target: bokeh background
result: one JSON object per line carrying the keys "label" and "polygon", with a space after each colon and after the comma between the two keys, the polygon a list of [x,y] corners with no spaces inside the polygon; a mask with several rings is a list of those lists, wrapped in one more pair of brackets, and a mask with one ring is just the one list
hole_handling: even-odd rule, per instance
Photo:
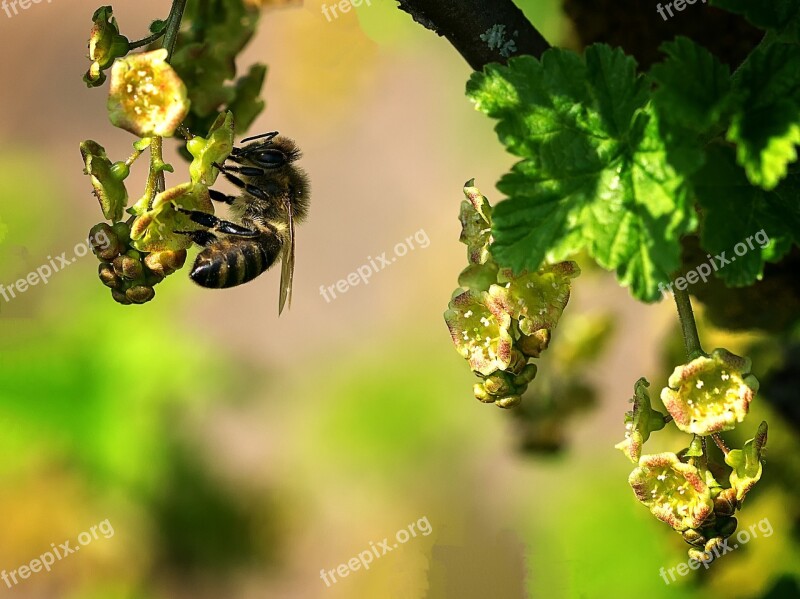
{"label": "bokeh background", "polygon": [[[267,62],[266,110],[250,131],[279,130],[299,141],[313,185],[311,219],[299,229],[294,299],[291,310],[277,318],[278,270],[246,286],[221,292],[198,289],[183,272],[158,287],[156,300],[144,306],[118,306],[96,278],[97,261],[89,254],[11,302],[0,301],[0,569],[13,570],[107,518],[115,532],[10,589],[0,582],[0,596],[49,599],[284,598],[470,599],[475,598],[794,597],[798,596],[798,426],[759,396],[744,428],[728,438],[741,445],[762,418],[770,422],[769,458],[762,481],[748,498],[739,527],[768,518],[775,534],[754,540],[711,566],[665,586],[658,569],[686,561],[686,544],[635,500],[626,480],[632,465],[613,445],[624,435],[622,420],[636,378],[647,376],[658,390],[683,356],[672,304],[642,305],[585,261],[564,318],[521,410],[506,412],[473,399],[471,373],[452,348],[442,315],[466,257],[457,217],[463,183],[471,178],[496,202],[495,180],[514,162],[497,143],[490,121],[472,109],[463,92],[470,70],[448,43],[417,25],[390,0],[375,0],[328,23],[318,0],[269,12],[240,63]],[[9,284],[84,240],[100,215],[77,149],[81,139],[96,139],[115,157],[127,156],[134,138],[108,124],[104,90],[87,90],[81,79],[92,12],[99,4],[88,0],[55,0],[34,5],[10,19],[0,11],[0,229],[0,283]],[[786,371],[785,335],[729,334],[704,326],[705,346],[751,354],[759,380]],[[319,291],[422,229],[431,241],[328,303]],[[423,517],[433,533],[419,536],[328,588],[319,576]],[[574,36],[558,0],[518,2],[553,44],[575,46]],[[170,2],[141,0],[113,5],[124,34],[141,38],[151,20],[166,16]],[[679,450],[685,438],[665,431],[652,439],[652,450]],[[132,174],[129,190],[145,186],[141,169]],[[169,155],[178,172],[186,167],[171,146]],[[780,390],[794,399],[792,377]]]}

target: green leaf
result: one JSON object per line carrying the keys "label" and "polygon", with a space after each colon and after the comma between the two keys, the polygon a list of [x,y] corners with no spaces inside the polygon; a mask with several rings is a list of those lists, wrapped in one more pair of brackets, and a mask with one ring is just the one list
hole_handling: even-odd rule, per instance
{"label": "green leaf", "polygon": [[[587,48],[585,60],[567,50],[553,49],[543,54],[541,62],[528,56],[510,59],[508,66],[489,65],[484,72],[474,74],[466,89],[478,109],[499,121],[495,130],[509,151],[524,158],[497,185],[509,198],[494,207],[492,253],[497,262],[516,271],[537,270],[544,260],[561,261],[585,247],[600,266],[615,271],[622,284],[630,286],[634,297],[650,302],[660,298],[659,287],[679,265],[679,238],[695,226],[686,180],[670,161],[655,112],[647,103],[648,89],[646,78],[635,75],[635,60],[602,44]],[[684,156],[684,165],[692,162]]]}
{"label": "green leaf", "polygon": [[265,107],[266,103],[260,97],[267,71],[267,66],[259,64],[254,64],[246,75],[238,79],[236,83],[234,99],[229,104],[227,109],[234,113],[236,133],[245,133]]}
{"label": "green leaf", "polygon": [[651,75],[658,85],[653,95],[653,101],[662,119],[701,133],[706,132],[718,123],[728,101],[731,88],[730,70],[706,49],[685,37],[678,37],[674,41],[663,44],[660,49],[668,56],[667,60],[651,68]]}
{"label": "green leaf", "polygon": [[[788,251],[792,243],[800,243],[800,207],[796,199],[800,193],[800,176],[791,176],[770,192],[750,185],[743,169],[737,165],[733,149],[713,144],[709,149],[706,163],[696,175],[694,184],[697,200],[703,209],[701,241],[704,249],[712,254],[717,276],[730,286],[748,286],[761,277],[765,261],[778,259]],[[724,259],[715,258],[725,251]],[[722,264],[726,260],[731,262],[726,265]]]}
{"label": "green leaf", "polygon": [[257,27],[260,11],[248,6],[241,0],[231,0],[224,2],[215,2],[212,19],[207,19],[199,3],[190,3],[184,18],[193,26],[182,33],[178,48],[173,57],[172,64],[189,88],[193,114],[199,117],[207,117],[235,99],[237,93],[234,87],[225,83],[234,79],[236,75],[235,59],[252,37]]}
{"label": "green leaf", "polygon": [[738,100],[733,120],[726,139],[737,144],[737,160],[745,168],[749,181],[766,189],[772,189],[786,176],[788,165],[797,159],[796,145],[800,143],[800,46],[776,43],[756,49],[737,73],[736,84]]}
{"label": "green leaf", "polygon": [[785,38],[797,40],[800,35],[800,4],[795,0],[711,0],[712,5],[743,16],[753,24],[762,29],[773,31]]}

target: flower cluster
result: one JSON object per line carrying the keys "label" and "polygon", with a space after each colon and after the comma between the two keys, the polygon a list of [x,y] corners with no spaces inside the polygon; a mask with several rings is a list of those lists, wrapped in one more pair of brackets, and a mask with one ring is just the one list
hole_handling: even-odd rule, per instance
{"label": "flower cluster", "polygon": [[461,205],[460,218],[462,229],[460,240],[466,245],[469,264],[459,277],[459,287],[454,293],[444,317],[457,350],[481,380],[474,387],[475,397],[481,401],[508,408],[518,404],[529,383],[534,379],[538,367],[529,360],[539,357],[549,344],[551,331],[556,325],[569,299],[571,280],[581,272],[574,262],[565,262],[544,266],[537,271],[516,273],[498,266],[491,256],[491,205],[469,181],[464,188],[466,199]]}
{"label": "flower cluster", "polygon": [[101,230],[110,242],[107,246],[93,245],[93,251],[100,261],[99,278],[104,285],[110,288],[113,299],[122,305],[147,303],[155,296],[154,287],[168,276],[183,267],[186,260],[186,250],[150,252],[141,252],[131,247],[131,231],[127,223],[117,222],[112,226],[102,222],[91,229],[90,235],[95,239]]}
{"label": "flower cluster", "polygon": [[[216,165],[224,162],[232,151],[235,127],[244,130],[264,106],[258,97],[264,72],[240,80],[234,89],[221,85],[235,74],[234,58],[242,50],[254,32],[259,17],[259,8],[242,0],[232,0],[221,5],[213,22],[192,2],[183,14],[174,7],[166,21],[154,21],[149,38],[131,43],[121,33],[109,5],[94,12],[89,44],[90,67],[83,80],[92,88],[102,85],[110,68],[110,81],[107,108],[110,123],[137,136],[130,158],[112,162],[102,145],[90,139],[80,145],[84,166],[106,222],[94,226],[93,231],[102,229],[112,241],[110,248],[94,248],[100,263],[99,278],[110,289],[114,300],[123,304],[139,304],[152,300],[155,294],[153,287],[170,274],[183,267],[193,232],[200,228],[184,211],[214,212],[209,192],[219,173]],[[164,174],[175,170],[162,159],[163,139],[173,137],[178,131],[188,139],[182,151],[191,161],[186,181],[167,188]],[[133,164],[147,150],[150,155],[149,173],[143,196],[130,206],[126,182]],[[162,37],[179,43],[129,55],[130,49],[153,45]],[[186,123],[203,124],[204,137],[191,135]],[[192,28],[181,28],[182,17],[191,22]],[[233,110],[242,117],[235,122]]]}
{"label": "flower cluster", "polygon": [[[195,157],[190,167],[190,181],[158,192],[155,181],[160,173],[173,170],[171,166],[161,161],[159,155],[151,151],[150,177],[144,194],[138,202],[126,210],[129,197],[124,183],[130,172],[130,165],[142,151],[153,143],[153,138],[143,138],[134,144],[135,154],[126,162],[111,162],[102,146],[91,140],[81,143],[81,149],[85,166],[85,173],[89,175],[104,216],[112,224],[100,223],[93,230],[103,228],[113,241],[108,249],[95,252],[101,261],[99,279],[110,289],[114,300],[123,304],[141,304],[152,300],[155,294],[153,287],[170,274],[183,267],[192,240],[185,234],[199,227],[178,209],[196,210],[213,214],[213,206],[209,196],[208,186],[213,183],[218,173],[214,163],[222,163],[233,148],[233,116],[229,113],[217,119],[207,137],[194,137],[188,147]],[[123,223],[122,218],[126,213],[132,215]]]}
{"label": "flower cluster", "polygon": [[[736,356],[723,349],[717,349],[709,355],[703,355],[675,369],[661,395],[669,417],[652,409],[646,379],[640,379],[635,386],[632,410],[627,413],[625,439],[616,446],[637,466],[630,475],[629,482],[637,499],[650,509],[651,513],[681,534],[690,546],[689,557],[708,563],[718,555],[717,549],[736,529],[738,520],[733,516],[762,474],[762,459],[767,439],[767,424],[762,421],[754,438],[746,442],[743,449],[730,450],[718,436],[718,432],[730,430],[743,421],[759,384],[750,373],[750,359]],[[652,433],[663,428],[671,419],[681,431],[694,434],[690,445],[680,452],[642,455],[642,447]],[[725,462],[729,468],[726,474],[723,466],[711,463],[707,450],[708,438],[718,443],[725,454]],[[726,484],[719,482],[721,472],[727,479]]]}

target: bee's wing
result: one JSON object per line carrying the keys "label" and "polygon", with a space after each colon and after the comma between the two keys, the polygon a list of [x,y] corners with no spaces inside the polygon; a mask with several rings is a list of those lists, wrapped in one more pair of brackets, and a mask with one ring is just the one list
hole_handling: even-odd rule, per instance
{"label": "bee's wing", "polygon": [[283,245],[281,252],[281,263],[282,261],[280,288],[279,303],[279,315],[281,314],[286,304],[291,305],[292,288],[295,257],[294,227],[293,218],[292,207],[288,198],[284,198],[284,204],[288,217],[288,240]]}

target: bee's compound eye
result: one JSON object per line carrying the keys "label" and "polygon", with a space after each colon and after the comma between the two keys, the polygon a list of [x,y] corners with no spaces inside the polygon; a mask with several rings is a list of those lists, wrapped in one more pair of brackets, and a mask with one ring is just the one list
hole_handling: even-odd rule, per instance
{"label": "bee's compound eye", "polygon": [[283,165],[287,162],[286,156],[281,151],[274,149],[269,149],[263,150],[254,153],[252,157],[255,162],[267,167],[279,167]]}

